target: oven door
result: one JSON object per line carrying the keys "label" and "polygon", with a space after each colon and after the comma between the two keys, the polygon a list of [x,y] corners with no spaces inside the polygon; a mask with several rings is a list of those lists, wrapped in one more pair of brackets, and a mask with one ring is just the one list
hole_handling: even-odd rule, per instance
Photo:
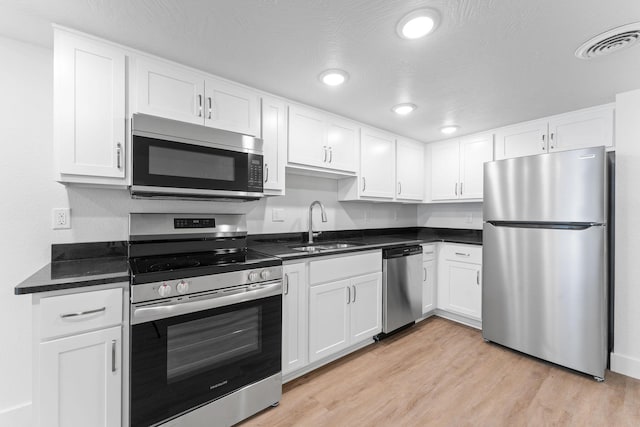
{"label": "oven door", "polygon": [[131,416],[131,427],[148,426],[174,417],[262,379],[281,372],[281,332],[282,310],[281,281],[258,286],[249,286],[236,290],[212,292],[208,295],[191,297],[186,302],[174,301],[145,305],[140,304],[132,309],[130,382]]}
{"label": "oven door", "polygon": [[262,170],[263,166],[263,155],[204,145],[193,144],[133,135],[133,180],[131,189],[133,196],[176,196],[205,198],[210,197],[221,197],[255,199],[263,196]]}

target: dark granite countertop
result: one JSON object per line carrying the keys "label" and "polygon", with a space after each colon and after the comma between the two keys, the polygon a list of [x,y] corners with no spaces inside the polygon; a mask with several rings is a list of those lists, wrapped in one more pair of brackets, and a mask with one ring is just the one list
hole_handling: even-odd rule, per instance
{"label": "dark granite countertop", "polygon": [[255,235],[249,236],[249,247],[257,251],[283,259],[284,261],[342,253],[354,252],[367,250],[444,241],[454,243],[482,245],[482,230],[452,229],[443,229],[420,227],[411,227],[395,229],[377,229],[332,231],[324,232],[313,241],[318,244],[325,242],[341,242],[358,244],[357,246],[329,251],[315,252],[307,252],[291,249],[298,246],[305,246],[307,241],[307,233],[294,233]]}
{"label": "dark granite countertop", "polygon": [[[52,245],[52,262],[48,264],[14,288],[14,294],[19,295],[121,282],[129,282],[130,276],[127,254],[127,244],[123,241]],[[281,258],[283,261],[336,254],[442,241],[457,243],[482,245],[482,230],[444,229],[420,227],[407,227],[409,228],[326,231],[314,239],[317,243],[338,241],[357,244],[357,246],[341,249],[312,253],[295,250],[291,247],[306,245],[307,233],[293,233],[252,235],[248,236],[248,247],[264,254]]]}
{"label": "dark granite countertop", "polygon": [[52,262],[42,268],[14,288],[14,293],[18,295],[35,293],[82,287],[121,282],[129,282],[129,271],[126,242],[98,242],[94,243],[88,243],[52,245]]}

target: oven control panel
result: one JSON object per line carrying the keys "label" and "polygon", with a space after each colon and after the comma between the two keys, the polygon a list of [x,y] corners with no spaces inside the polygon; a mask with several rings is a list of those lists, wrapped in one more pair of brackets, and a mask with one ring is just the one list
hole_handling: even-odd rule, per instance
{"label": "oven control panel", "polygon": [[134,303],[164,299],[174,299],[189,298],[189,295],[216,290],[222,290],[233,287],[245,285],[251,285],[263,282],[271,282],[282,280],[283,274],[281,265],[276,266],[260,267],[249,270],[243,270],[202,276],[198,276],[158,282],[139,284],[134,284],[131,288],[131,302]]}

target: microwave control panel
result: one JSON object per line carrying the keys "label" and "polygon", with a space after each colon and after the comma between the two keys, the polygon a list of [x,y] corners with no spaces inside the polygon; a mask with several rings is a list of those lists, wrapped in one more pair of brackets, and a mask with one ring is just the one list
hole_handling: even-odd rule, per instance
{"label": "microwave control panel", "polygon": [[248,154],[248,191],[263,192],[263,156],[255,154]]}

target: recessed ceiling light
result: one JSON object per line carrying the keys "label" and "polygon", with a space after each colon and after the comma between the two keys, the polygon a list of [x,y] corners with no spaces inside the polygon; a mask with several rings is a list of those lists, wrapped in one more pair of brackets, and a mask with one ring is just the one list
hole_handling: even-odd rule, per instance
{"label": "recessed ceiling light", "polygon": [[415,104],[409,103],[401,103],[403,104],[394,105],[396,106],[392,107],[392,111],[400,115],[406,115],[414,111],[417,107]]}
{"label": "recessed ceiling light", "polygon": [[396,29],[399,36],[405,39],[415,39],[423,37],[433,32],[438,26],[440,19],[439,13],[433,9],[418,9],[420,10],[415,10],[404,16],[399,22]]}
{"label": "recessed ceiling light", "polygon": [[443,134],[451,134],[456,132],[459,128],[459,126],[455,125],[448,125],[441,127],[441,129],[440,129]]}
{"label": "recessed ceiling light", "polygon": [[348,77],[348,73],[342,70],[338,69],[330,69],[325,71],[320,74],[319,79],[325,84],[331,86],[337,86],[342,84],[347,81]]}

